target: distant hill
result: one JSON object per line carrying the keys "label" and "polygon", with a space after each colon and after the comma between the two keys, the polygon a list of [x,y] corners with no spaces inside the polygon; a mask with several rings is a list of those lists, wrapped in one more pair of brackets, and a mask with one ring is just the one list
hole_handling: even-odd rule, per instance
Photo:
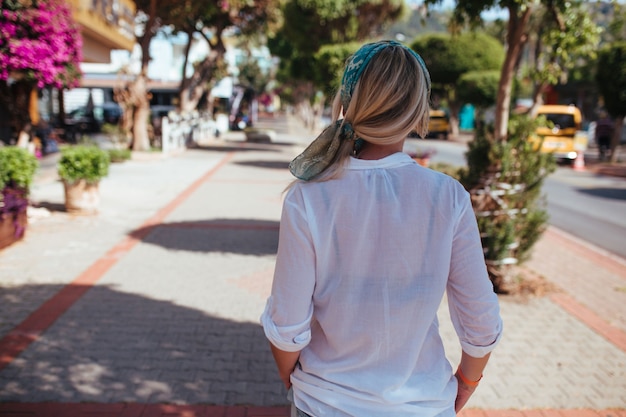
{"label": "distant hill", "polygon": [[[438,9],[432,10],[426,15],[423,6],[419,6],[415,1],[407,1],[411,10],[404,18],[394,23],[383,35],[385,39],[396,39],[409,43],[416,37],[425,33],[446,32],[448,21],[451,15],[451,11],[443,11]],[[616,8],[623,10],[626,6],[623,1],[616,5],[608,1],[590,1],[583,4],[588,9],[590,14],[599,26],[605,29],[602,35],[603,41],[609,41],[626,38],[626,24],[622,29],[621,33],[612,33],[608,29],[610,24],[614,18]]]}
{"label": "distant hill", "polygon": [[393,24],[382,36],[387,39],[396,39],[403,42],[410,43],[415,37],[426,33],[443,32],[447,32],[447,23],[450,17],[450,12],[432,11],[426,15],[421,7],[411,9],[411,13]]}

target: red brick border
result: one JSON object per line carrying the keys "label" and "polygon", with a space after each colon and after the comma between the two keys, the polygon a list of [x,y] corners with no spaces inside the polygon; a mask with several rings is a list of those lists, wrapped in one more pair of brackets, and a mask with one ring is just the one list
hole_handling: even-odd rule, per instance
{"label": "red brick border", "polygon": [[593,245],[587,243],[557,228],[550,226],[545,232],[551,238],[574,252],[578,255],[594,262],[621,277],[626,279],[626,263],[617,256],[603,250]]}
{"label": "red brick border", "polygon": [[568,295],[563,293],[557,293],[550,296],[551,300],[580,321],[605,338],[610,342],[620,349],[626,352],[626,333],[619,329],[611,325],[591,310]]}
{"label": "red brick border", "polygon": [[[621,350],[626,352],[626,332],[616,327],[611,325],[604,319],[569,295],[561,292],[550,295],[551,300],[567,312],[589,327],[594,331],[602,336]],[[626,279],[626,264],[617,256],[604,251],[573,236],[557,228],[550,226],[546,231],[549,238],[559,244],[565,246],[576,254],[589,260],[615,274],[622,278]]]}
{"label": "red brick border", "polygon": [[[0,417],[145,417],[289,417],[289,406],[266,407],[244,406],[186,405],[144,404],[133,403],[117,404],[77,403],[0,403]],[[626,417],[626,409],[593,410],[589,409],[543,409],[521,410],[490,410],[468,409],[457,414],[461,417]]]}

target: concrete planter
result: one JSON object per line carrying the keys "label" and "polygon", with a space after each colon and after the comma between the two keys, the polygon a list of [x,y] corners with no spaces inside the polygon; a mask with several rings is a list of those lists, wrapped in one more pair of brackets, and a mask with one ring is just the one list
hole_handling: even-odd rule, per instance
{"label": "concrete planter", "polygon": [[100,202],[99,183],[89,183],[84,180],[79,180],[74,182],[63,181],[65,193],[65,203],[66,211],[73,214],[97,214]]}
{"label": "concrete planter", "polygon": [[25,210],[17,213],[8,213],[0,216],[0,250],[10,245],[23,238],[25,234],[27,223],[27,214]]}

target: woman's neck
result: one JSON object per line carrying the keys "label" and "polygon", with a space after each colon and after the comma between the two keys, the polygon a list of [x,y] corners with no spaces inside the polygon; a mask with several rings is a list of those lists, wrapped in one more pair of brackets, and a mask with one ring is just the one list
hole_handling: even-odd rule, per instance
{"label": "woman's neck", "polygon": [[378,160],[398,152],[402,152],[404,143],[404,139],[402,141],[391,144],[386,145],[374,144],[369,142],[365,142],[359,152],[354,156],[358,159],[367,160]]}

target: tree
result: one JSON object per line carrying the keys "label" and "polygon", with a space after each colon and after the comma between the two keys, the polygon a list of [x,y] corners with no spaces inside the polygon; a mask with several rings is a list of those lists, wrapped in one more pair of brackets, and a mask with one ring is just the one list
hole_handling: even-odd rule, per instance
{"label": "tree", "polygon": [[622,41],[607,45],[600,50],[597,67],[596,80],[598,88],[604,100],[605,108],[614,119],[614,130],[611,142],[611,162],[617,162],[617,154],[616,149],[620,141],[622,128],[626,111],[626,42]]}
{"label": "tree", "polygon": [[[207,93],[216,74],[221,72],[226,49],[223,38],[225,30],[232,29],[234,33],[243,34],[258,33],[276,20],[277,4],[278,0],[257,0],[253,2],[245,0],[187,0],[183,1],[165,0],[134,0],[138,11],[141,33],[136,37],[142,52],[141,69],[139,74],[130,82],[116,92],[117,101],[125,108],[125,120],[127,128],[132,130],[132,149],[137,150],[146,150],[150,147],[148,134],[149,96],[147,85],[147,73],[150,60],[150,42],[159,31],[167,26],[175,31],[187,33],[188,39],[182,71],[182,79],[179,90],[181,110],[187,111],[194,110],[203,96]],[[193,73],[189,77],[187,71],[189,50],[196,34],[204,39],[210,46],[210,53],[202,60],[193,64]]]}
{"label": "tree", "polygon": [[[496,6],[508,11],[508,19],[506,31],[506,52],[504,61],[502,66],[495,112],[495,140],[506,140],[508,132],[508,124],[511,102],[511,95],[515,73],[520,60],[520,56],[530,37],[529,31],[533,28],[530,25],[531,17],[542,10],[546,11],[545,15],[555,22],[564,42],[568,37],[580,35],[572,25],[579,24],[579,20],[566,18],[564,14],[578,10],[583,2],[575,0],[457,0],[453,13],[453,20],[456,27],[461,26],[466,23],[475,28],[482,23],[480,14]],[[442,0],[424,0],[428,4],[437,4]],[[560,54],[568,51],[559,50]]]}
{"label": "tree", "polygon": [[528,65],[530,77],[534,83],[532,115],[536,108],[543,103],[542,97],[549,86],[564,83],[569,71],[575,67],[583,67],[585,62],[592,62],[595,58],[595,54],[600,38],[600,29],[592,20],[588,10],[584,10],[579,4],[565,2],[556,17],[554,10],[547,8],[538,13],[538,18],[534,23],[536,30],[532,32],[535,38],[534,53]]}
{"label": "tree", "polygon": [[[179,86],[181,109],[190,110],[195,109],[199,101],[208,91],[223,61],[226,50],[223,37],[225,32],[229,30],[245,39],[262,40],[267,32],[272,33],[277,23],[279,16],[278,0],[257,0],[253,2],[245,0],[218,1],[214,0],[189,1],[185,7],[177,9],[172,18],[172,24],[176,30],[183,31],[188,35],[188,42],[183,69],[181,86]],[[211,51],[204,59],[194,64],[194,70],[192,76],[187,76],[186,68],[188,60],[188,54],[194,34],[198,34],[210,45]]]}
{"label": "tree", "polygon": [[79,64],[82,59],[82,40],[77,27],[72,19],[69,7],[61,0],[33,0],[28,2],[22,1],[3,0],[0,15],[0,100],[9,113],[11,126],[18,135],[18,145],[25,146],[28,141],[31,120],[29,110],[33,93],[37,89],[48,87],[65,88],[74,86],[80,78]]}
{"label": "tree", "polygon": [[[457,0],[453,14],[453,27],[458,28],[468,22],[473,29],[481,24],[481,13],[496,6],[507,10],[509,15],[506,31],[506,53],[500,72],[495,111],[495,124],[492,130],[486,126],[478,130],[468,153],[468,176],[463,182],[470,193],[484,241],[486,261],[491,279],[496,289],[505,286],[509,278],[507,265],[519,262],[542,232],[547,216],[536,204],[543,179],[553,168],[554,161],[551,155],[541,154],[539,147],[532,147],[527,139],[534,129],[535,121],[523,115],[513,123],[509,123],[512,89],[522,52],[527,44],[532,30],[531,17],[544,17],[543,26],[548,27],[546,38],[550,43],[547,56],[544,76],[537,79],[549,82],[564,75],[569,58],[567,48],[573,45],[577,49],[585,50],[593,39],[594,26],[581,19],[580,10],[581,1],[559,0]],[[430,4],[437,4],[440,0],[425,0]],[[525,190],[533,190],[529,195]]]}
{"label": "tree", "polygon": [[139,24],[140,34],[136,35],[136,39],[141,49],[141,61],[140,72],[132,80],[127,82],[124,86],[115,90],[115,99],[124,110],[122,121],[123,130],[131,137],[130,146],[134,151],[145,151],[150,149],[150,145],[148,133],[148,123],[150,108],[148,86],[148,65],[150,61],[150,54],[149,49],[151,41],[161,27],[162,22],[159,16],[168,16],[173,6],[171,1],[143,0],[135,0],[138,18],[136,20]]}
{"label": "tree", "polygon": [[352,55],[358,50],[361,44],[357,42],[344,43],[333,45],[323,45],[314,56],[314,63],[313,67],[316,68],[314,82],[316,87],[320,89],[327,96],[333,96],[339,89],[341,84],[341,80],[346,61]]}
{"label": "tree", "polygon": [[[495,291],[501,293],[515,291],[509,275],[509,267],[526,260],[534,243],[539,239],[545,228],[548,217],[541,194],[541,189],[544,179],[555,169],[556,164],[552,155],[539,152],[526,138],[536,130],[537,121],[529,118],[525,115],[517,115],[509,121],[508,141],[494,140],[492,127],[482,124],[477,128],[474,140],[470,142],[467,154],[468,168],[460,170],[460,181],[470,193],[480,232],[485,255],[486,266]],[[485,175],[487,171],[496,175]]]}
{"label": "tree", "polygon": [[330,56],[340,52],[341,48],[332,52],[326,51],[316,56],[323,46],[341,44],[356,41],[360,42],[378,36],[392,22],[399,18],[404,11],[404,2],[400,0],[356,0],[352,1],[320,0],[287,0],[282,7],[283,24],[276,34],[269,39],[268,44],[272,53],[281,59],[278,78],[291,88],[288,90],[297,95],[293,100],[306,121],[313,120],[311,102],[317,96],[317,106],[321,107],[324,102],[315,91],[320,87],[325,93],[332,83],[329,78],[328,69],[319,66],[329,63]]}
{"label": "tree", "polygon": [[610,2],[612,3],[607,3],[605,7],[611,9],[609,13],[613,15],[609,22],[606,30],[602,34],[603,40],[606,42],[614,42],[626,39],[626,6],[617,2]]}
{"label": "tree", "polygon": [[483,122],[483,114],[485,109],[495,104],[497,96],[497,91],[500,73],[496,70],[488,71],[471,71],[461,75],[457,84],[456,90],[458,101],[466,103],[471,103],[476,106],[479,117],[476,118],[479,122]]}
{"label": "tree", "polygon": [[[430,72],[433,85],[433,91],[440,90],[449,108],[453,135],[458,134],[458,116],[460,108],[463,103],[458,98],[456,94],[457,83],[462,75],[471,71],[478,71],[495,70],[501,67],[504,57],[504,49],[498,40],[488,35],[480,33],[465,33],[460,35],[438,34],[425,35],[417,38],[411,43],[411,48],[421,54]],[[432,97],[437,107],[438,97]]]}

